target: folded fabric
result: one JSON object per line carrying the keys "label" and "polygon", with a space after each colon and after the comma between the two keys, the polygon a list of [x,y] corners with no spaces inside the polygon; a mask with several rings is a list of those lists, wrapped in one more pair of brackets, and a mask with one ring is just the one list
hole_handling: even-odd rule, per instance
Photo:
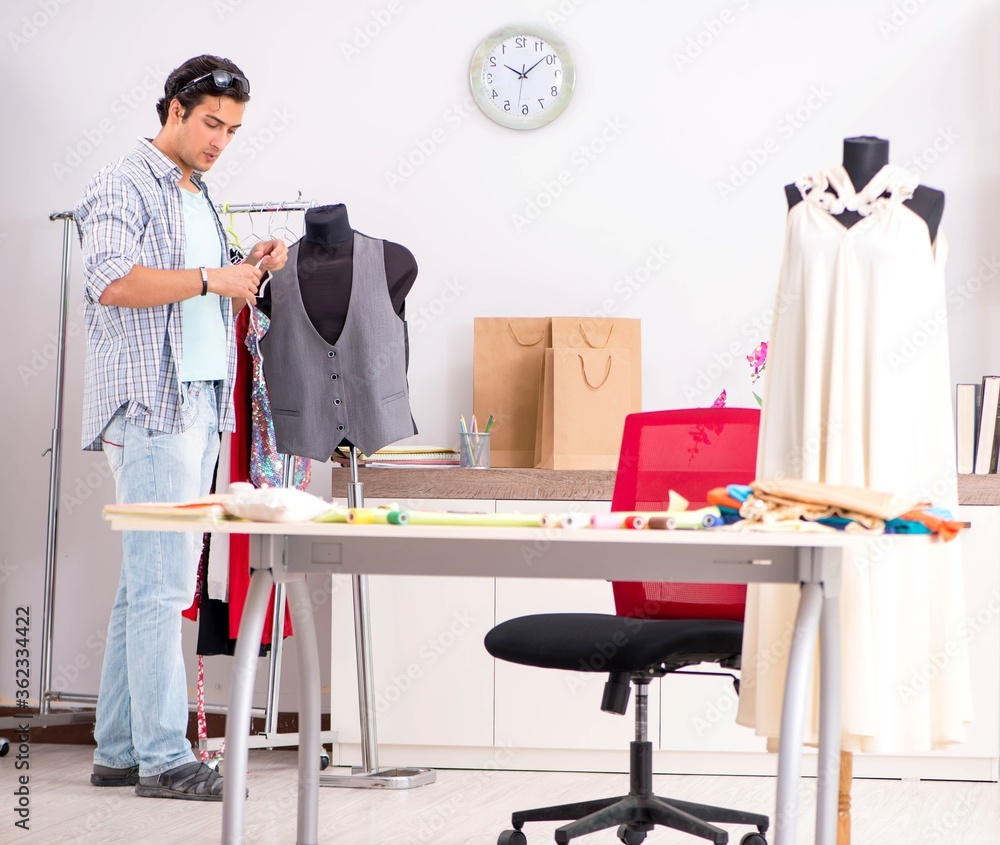
{"label": "folded fabric", "polygon": [[709,490],[706,497],[709,504],[713,504],[721,508],[728,508],[732,510],[739,511],[742,500],[738,500],[731,495],[727,487],[719,487]]}
{"label": "folded fabric", "polygon": [[910,511],[902,515],[901,519],[920,523],[925,526],[932,532],[939,535],[945,541],[949,541],[955,538],[965,525],[961,522],[947,518],[942,518],[931,511],[941,510],[936,509]]}
{"label": "folded fabric", "polygon": [[754,497],[780,505],[811,506],[832,508],[844,516],[848,512],[860,514],[883,520],[899,517],[910,511],[926,507],[930,504],[914,498],[857,487],[840,486],[794,479],[755,480],[751,485]]}
{"label": "folded fabric", "polygon": [[266,522],[303,522],[310,521],[331,509],[331,505],[321,498],[294,488],[254,488],[250,483],[238,482],[230,486],[230,495],[223,500],[223,506],[229,515],[245,519]]}
{"label": "folded fabric", "polygon": [[885,524],[883,520],[845,508],[794,501],[785,501],[764,495],[758,497],[755,492],[741,505],[740,512],[744,519],[754,522],[784,522],[792,520],[802,520],[814,522],[831,519],[839,516],[858,524],[867,530],[882,531]]}
{"label": "folded fabric", "polygon": [[731,484],[726,487],[727,493],[734,499],[740,502],[744,502],[752,492],[750,485],[735,484]]}

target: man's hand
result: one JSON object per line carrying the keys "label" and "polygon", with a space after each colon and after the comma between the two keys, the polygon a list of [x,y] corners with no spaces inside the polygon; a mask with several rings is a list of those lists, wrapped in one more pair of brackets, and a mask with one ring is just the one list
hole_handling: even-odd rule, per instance
{"label": "man's hand", "polygon": [[235,299],[243,300],[256,301],[256,295],[263,271],[255,267],[248,261],[244,263],[220,268],[213,268],[208,270],[208,288],[210,292]]}
{"label": "man's hand", "polygon": [[279,271],[285,264],[287,259],[287,248],[283,241],[277,239],[260,242],[254,246],[245,262],[256,265],[259,261],[261,270]]}

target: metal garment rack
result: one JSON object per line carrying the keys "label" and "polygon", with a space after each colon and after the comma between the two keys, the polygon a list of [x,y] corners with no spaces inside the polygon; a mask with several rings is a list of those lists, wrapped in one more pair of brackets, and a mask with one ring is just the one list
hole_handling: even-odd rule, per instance
{"label": "metal garment rack", "polygon": [[[62,692],[52,689],[52,646],[54,622],[60,482],[61,478],[61,445],[72,233],[74,220],[73,211],[62,211],[49,214],[49,221],[63,220],[63,238],[59,304],[53,424],[48,452],[50,457],[41,637],[41,663],[39,677],[38,712],[0,718],[0,728],[14,728],[30,716],[32,727],[74,724],[94,724],[96,713],[94,709],[74,709],[52,710],[51,702],[88,704],[96,708],[97,696],[93,694]],[[278,700],[277,692],[280,676],[282,633],[284,625],[284,591],[282,587],[280,605],[277,598],[272,647],[269,657],[268,693],[266,708],[253,708],[250,715],[265,718],[265,730],[251,741],[251,747],[270,747],[297,744],[297,733],[277,734]],[[315,203],[297,201],[242,204],[226,204],[216,208],[223,213],[244,213],[305,211]],[[209,740],[199,743],[199,751],[219,747],[222,743]],[[206,712],[225,713],[227,708],[220,705],[208,705]],[[329,731],[322,735],[323,741],[337,741],[336,732]]]}
{"label": "metal garment rack", "polygon": [[[63,220],[63,235],[53,419],[49,450],[50,458],[38,706],[38,712],[0,719],[0,728],[16,728],[29,715],[33,727],[73,724],[94,724],[96,710],[51,710],[51,702],[80,703],[96,707],[97,695],[52,690],[52,639],[54,624],[64,382],[72,235],[74,218],[72,210],[50,213],[49,221]],[[323,784],[332,786],[410,788],[433,782],[437,773],[429,769],[401,768],[380,771],[378,765],[367,577],[354,575],[352,579],[354,603],[359,701],[362,737],[362,767],[354,767],[350,775],[323,775]],[[277,733],[278,704],[285,608],[285,587],[280,583],[276,588],[268,680],[267,702],[264,709],[253,708],[250,715],[265,718],[264,732],[249,738],[249,747],[273,747],[298,744],[298,733]],[[313,202],[301,202],[301,193],[295,202],[271,202],[217,205],[217,210],[223,214],[303,212],[314,206]],[[348,491],[349,504],[360,507],[363,502],[362,484],[358,480],[357,449],[351,448],[351,480]],[[215,750],[221,746],[222,739],[199,741],[199,750]],[[291,480],[290,457],[285,456],[284,484]],[[336,742],[336,732],[328,731],[321,734],[321,741]],[[205,712],[225,713],[227,708],[220,705],[209,705]]]}

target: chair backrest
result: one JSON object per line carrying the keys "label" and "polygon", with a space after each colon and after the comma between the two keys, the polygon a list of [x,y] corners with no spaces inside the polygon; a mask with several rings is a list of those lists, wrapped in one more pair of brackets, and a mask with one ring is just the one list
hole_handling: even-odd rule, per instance
{"label": "chair backrest", "polygon": [[[700,408],[636,413],[626,418],[612,504],[612,511],[653,511],[666,509],[669,491],[673,489],[689,500],[691,509],[705,506],[709,489],[734,483],[747,484],[754,479],[760,411],[756,409],[728,408]],[[613,582],[617,615],[659,619],[720,619],[743,620],[746,594],[745,585],[650,582]]]}

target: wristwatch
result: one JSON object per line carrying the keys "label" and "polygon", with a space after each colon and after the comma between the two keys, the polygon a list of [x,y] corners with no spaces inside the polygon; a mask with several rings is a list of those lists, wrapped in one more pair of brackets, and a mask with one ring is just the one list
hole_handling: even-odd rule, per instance
{"label": "wristwatch", "polygon": [[200,267],[199,269],[201,274],[202,286],[201,296],[205,296],[208,291],[208,275],[206,267]]}

